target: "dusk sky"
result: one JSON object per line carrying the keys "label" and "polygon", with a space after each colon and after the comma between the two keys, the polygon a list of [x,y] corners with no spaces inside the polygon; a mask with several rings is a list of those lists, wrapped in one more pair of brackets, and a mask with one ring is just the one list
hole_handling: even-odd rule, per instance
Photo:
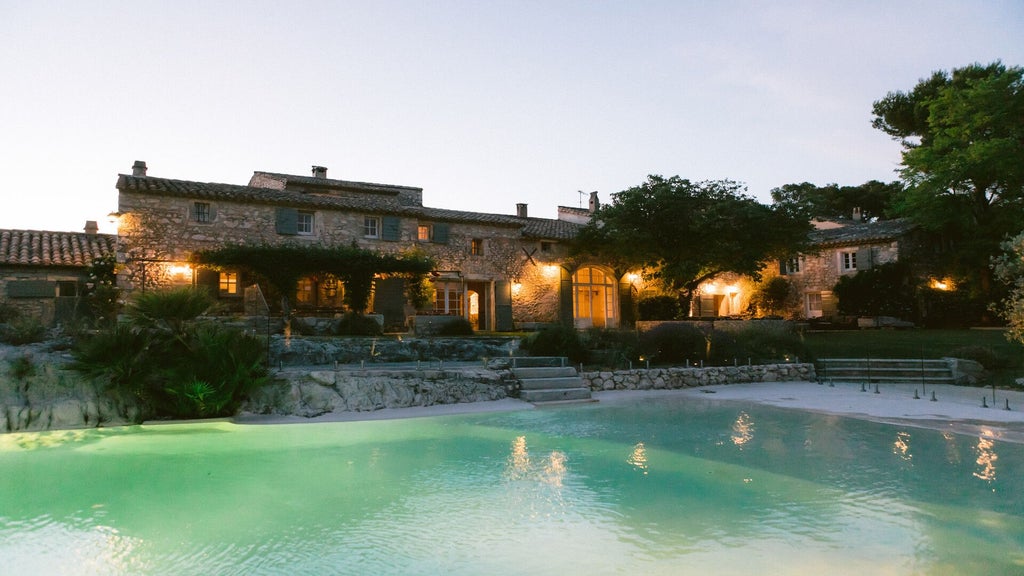
{"label": "dusk sky", "polygon": [[751,195],[768,203],[770,189],[793,182],[860,184],[870,179],[895,180],[900,145],[870,125],[872,103],[894,90],[908,90],[933,71],[1000,59],[1008,66],[1024,65],[1024,5],[1023,1],[649,2],[489,2],[364,2],[48,1],[0,0],[0,195],[0,229],[81,230],[86,220],[97,220],[109,232],[106,215],[117,209],[116,178],[139,159],[148,162],[150,176],[245,185],[255,170],[308,175],[312,164],[327,166],[331,178],[423,187],[426,206],[511,214],[524,201],[532,216],[555,217],[557,205],[580,206],[580,191],[599,190],[602,200],[653,175],[744,181]]}

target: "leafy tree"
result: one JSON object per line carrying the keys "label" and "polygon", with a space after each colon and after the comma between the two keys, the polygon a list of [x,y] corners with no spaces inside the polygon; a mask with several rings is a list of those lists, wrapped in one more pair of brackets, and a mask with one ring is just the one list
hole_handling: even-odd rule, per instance
{"label": "leafy tree", "polygon": [[743,185],[730,181],[693,182],[677,177],[666,178],[651,175],[643,184],[615,194],[611,204],[601,207],[577,236],[573,249],[574,255],[593,255],[622,269],[642,267],[678,297],[683,310],[688,310],[693,293],[701,283],[726,272],[745,274],[758,280],[768,260],[783,257],[805,248],[811,225],[787,206],[766,206],[745,195]]}
{"label": "leafy tree", "polygon": [[769,314],[776,314],[783,309],[793,300],[791,283],[785,278],[781,276],[775,276],[758,287],[757,291],[752,295],[751,304],[756,307],[759,312]]}
{"label": "leafy tree", "polygon": [[770,191],[774,203],[786,205],[792,210],[807,217],[825,220],[851,220],[854,209],[860,209],[863,220],[884,219],[892,212],[894,201],[903,189],[899,182],[885,183],[876,180],[872,180],[858,186],[840,186],[835,183],[820,187],[808,182],[797,184],[788,184]]}
{"label": "leafy tree", "polygon": [[85,299],[97,325],[111,327],[116,323],[119,304],[120,290],[117,286],[116,265],[116,257],[112,255],[104,255],[93,259],[87,269],[87,280],[84,293]]}
{"label": "leafy tree", "polygon": [[1007,284],[1009,288],[1009,294],[996,308],[1008,323],[1007,338],[1024,344],[1024,232],[1002,243],[1003,252],[993,260],[994,268],[997,278]]}
{"label": "leafy tree", "polygon": [[1007,67],[998,61],[988,65],[974,64],[948,72],[938,71],[921,81],[909,92],[891,92],[873,105],[873,125],[899,141],[903,147],[901,176],[907,186],[897,201],[897,211],[915,220],[926,230],[941,234],[951,241],[944,273],[968,278],[971,291],[985,298],[991,298],[991,271],[987,264],[1005,237],[1020,231],[1024,221],[1024,71],[1019,67]]}

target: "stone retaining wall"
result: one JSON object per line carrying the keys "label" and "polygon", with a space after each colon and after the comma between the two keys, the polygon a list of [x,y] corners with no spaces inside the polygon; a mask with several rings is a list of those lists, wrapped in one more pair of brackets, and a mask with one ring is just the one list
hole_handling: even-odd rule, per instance
{"label": "stone retaining wall", "polygon": [[722,384],[756,382],[801,381],[813,381],[816,377],[813,364],[774,364],[746,366],[695,368],[680,367],[592,372],[585,372],[580,375],[593,391],[619,390],[678,389],[682,388]]}
{"label": "stone retaining wall", "polygon": [[313,417],[332,412],[357,411],[372,411],[387,408],[402,408],[498,400],[507,397],[514,381],[508,369],[498,371],[481,368],[406,370],[286,370],[278,373],[279,382],[262,389],[243,405],[242,412],[255,414],[295,415],[305,417]]}

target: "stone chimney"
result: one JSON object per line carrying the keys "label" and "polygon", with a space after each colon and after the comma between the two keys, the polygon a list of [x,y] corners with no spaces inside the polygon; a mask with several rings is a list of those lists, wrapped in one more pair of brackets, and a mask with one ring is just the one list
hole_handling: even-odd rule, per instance
{"label": "stone chimney", "polygon": [[528,217],[527,203],[516,203],[516,216],[524,218]]}
{"label": "stone chimney", "polygon": [[327,178],[327,167],[314,165],[312,168],[312,173],[314,178],[325,179]]}
{"label": "stone chimney", "polygon": [[862,211],[860,207],[854,207],[852,215],[852,221],[857,223],[862,221]]}
{"label": "stone chimney", "polygon": [[147,166],[145,161],[136,160],[132,167],[132,175],[138,177],[145,177],[147,174]]}
{"label": "stone chimney", "polygon": [[87,220],[84,229],[85,233],[89,235],[94,235],[98,233],[98,226],[97,221]]}
{"label": "stone chimney", "polygon": [[600,204],[597,191],[590,192],[588,208],[589,213],[593,214],[600,208]]}

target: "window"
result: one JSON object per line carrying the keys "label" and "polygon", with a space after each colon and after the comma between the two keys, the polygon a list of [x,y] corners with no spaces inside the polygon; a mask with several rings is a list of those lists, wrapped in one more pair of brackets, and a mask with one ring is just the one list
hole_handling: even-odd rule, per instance
{"label": "window", "polygon": [[801,268],[800,264],[801,264],[799,257],[794,257],[780,261],[780,274],[785,275],[796,274],[800,272]]}
{"label": "window", "polygon": [[296,292],[296,303],[307,305],[313,303],[314,285],[312,280],[308,278],[303,278],[298,281]]}
{"label": "window", "polygon": [[615,299],[617,293],[615,278],[601,269],[594,267],[582,267],[573,276],[573,299],[574,321],[577,328],[595,328],[614,327],[618,324]]}
{"label": "window", "polygon": [[428,225],[419,225],[417,232],[417,240],[426,242],[431,240],[431,227]]}
{"label": "window", "polygon": [[820,318],[823,314],[823,300],[821,292],[812,292],[806,294],[807,318]]}
{"label": "window", "polygon": [[857,252],[841,252],[841,270],[845,271],[856,270],[857,268]]}
{"label": "window", "polygon": [[435,295],[434,310],[436,314],[456,315],[461,316],[463,313],[463,301],[464,293],[462,283],[457,281],[447,281],[439,280],[435,282]]}
{"label": "window", "polygon": [[314,212],[299,211],[297,214],[296,227],[296,233],[300,235],[312,235],[314,228]]}
{"label": "window", "polygon": [[470,254],[476,256],[482,256],[484,252],[483,239],[475,238],[471,240]]}
{"label": "window", "polygon": [[219,275],[219,293],[222,295],[238,295],[238,277],[237,273],[231,272],[221,272]]}
{"label": "window", "polygon": [[542,241],[540,244],[540,248],[541,252],[551,252],[553,248],[553,243],[551,242]]}
{"label": "window", "polygon": [[194,220],[199,223],[207,223],[212,222],[212,216],[211,207],[208,202],[195,202],[193,206],[193,212]]}
{"label": "window", "polygon": [[365,217],[363,226],[364,228],[364,236],[368,238],[380,238],[380,219],[376,217]]}

